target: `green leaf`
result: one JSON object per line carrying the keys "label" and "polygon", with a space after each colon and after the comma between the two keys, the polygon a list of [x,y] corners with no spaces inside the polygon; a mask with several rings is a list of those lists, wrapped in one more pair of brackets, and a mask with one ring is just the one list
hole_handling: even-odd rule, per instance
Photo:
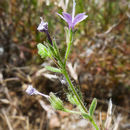
{"label": "green leaf", "polygon": [[94,98],[90,106],[89,111],[90,116],[93,116],[95,110],[97,105],[97,100],[98,99]]}
{"label": "green leaf", "polygon": [[49,66],[45,66],[46,69],[50,71],[55,72],[62,73],[60,69],[53,67]]}
{"label": "green leaf", "polygon": [[49,56],[49,52],[47,48],[45,48],[47,47],[42,44],[40,42],[37,46],[38,50],[38,54],[42,57],[40,58],[44,58],[48,56]]}
{"label": "green leaf", "polygon": [[50,51],[51,56],[52,56],[56,58],[57,57],[54,49],[52,45],[48,44],[47,45],[49,53]]}

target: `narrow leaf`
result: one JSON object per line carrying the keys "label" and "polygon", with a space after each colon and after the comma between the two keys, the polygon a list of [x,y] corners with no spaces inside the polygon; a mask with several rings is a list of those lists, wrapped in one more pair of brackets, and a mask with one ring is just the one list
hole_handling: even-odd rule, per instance
{"label": "narrow leaf", "polygon": [[46,69],[51,71],[54,72],[62,73],[60,69],[53,67],[49,66],[45,66]]}
{"label": "narrow leaf", "polygon": [[59,57],[60,55],[59,50],[57,46],[56,40],[53,40],[53,44],[55,51],[55,52]]}
{"label": "narrow leaf", "polygon": [[97,105],[97,100],[98,99],[94,98],[90,106],[89,111],[90,116],[93,116],[95,110]]}

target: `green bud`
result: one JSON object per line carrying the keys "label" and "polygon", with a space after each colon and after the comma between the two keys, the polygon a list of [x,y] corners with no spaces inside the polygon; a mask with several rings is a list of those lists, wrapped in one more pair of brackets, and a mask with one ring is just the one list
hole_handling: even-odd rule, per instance
{"label": "green bud", "polygon": [[64,108],[63,103],[61,99],[57,97],[51,92],[49,95],[50,95],[50,96],[49,100],[53,108],[57,110],[64,110]]}
{"label": "green bud", "polygon": [[38,50],[38,54],[42,57],[40,58],[44,58],[48,56],[49,56],[49,54],[48,50],[43,44],[39,43],[37,46]]}

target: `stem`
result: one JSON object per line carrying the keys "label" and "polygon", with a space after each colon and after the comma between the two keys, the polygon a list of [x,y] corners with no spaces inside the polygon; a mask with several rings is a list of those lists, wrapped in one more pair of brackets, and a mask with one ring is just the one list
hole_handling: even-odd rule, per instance
{"label": "stem", "polygon": [[92,123],[96,130],[101,130],[99,128],[93,119],[92,117],[92,120],[89,121]]}
{"label": "stem", "polygon": [[49,33],[48,30],[44,32],[46,33],[49,43],[53,46],[53,43]]}
{"label": "stem", "polygon": [[72,42],[71,42],[69,43],[68,43],[66,52],[65,57],[65,65],[69,54]]}
{"label": "stem", "polygon": [[[68,35],[69,39],[69,43],[68,41],[65,57],[64,62],[64,64],[60,58],[56,59],[60,62],[55,61],[55,58],[54,60],[51,56],[51,58],[55,63],[59,67],[62,69],[62,73],[65,77],[68,83],[68,87],[72,92],[75,96],[77,100],[78,104],[77,102],[77,105],[80,106],[80,110],[81,112],[74,111],[67,109],[64,108],[62,111],[67,112],[74,114],[77,114],[82,115],[82,113],[86,113],[90,118],[88,118],[88,119],[94,127],[96,130],[100,130],[99,129],[92,116],[90,116],[85,106],[84,105],[84,104],[76,90],[76,89],[73,85],[71,80],[70,79],[66,69],[66,62],[68,58],[70,51],[72,43],[72,30],[69,30],[69,37]],[[51,44],[51,41],[50,42]]]}
{"label": "stem", "polygon": [[[81,112],[74,111],[64,108],[64,110],[62,111],[74,114],[82,115]],[[100,130],[99,129],[97,125],[93,119],[92,117],[90,121],[90,118],[89,120],[92,124],[96,130]]]}
{"label": "stem", "polygon": [[38,94],[48,99],[50,96],[44,94],[38,91],[37,90],[37,94]]}
{"label": "stem", "polygon": [[69,39],[69,43],[67,44],[67,48],[65,56],[65,62],[64,63],[66,64],[67,59],[69,55],[72,42],[72,30],[69,30],[69,37],[68,35]]}
{"label": "stem", "polygon": [[88,113],[83,103],[75,89],[75,88],[72,83],[70,79],[66,70],[65,68],[63,72],[63,73],[68,83],[71,90],[76,97],[78,102],[79,102],[79,104],[82,108],[84,111],[84,112]]}

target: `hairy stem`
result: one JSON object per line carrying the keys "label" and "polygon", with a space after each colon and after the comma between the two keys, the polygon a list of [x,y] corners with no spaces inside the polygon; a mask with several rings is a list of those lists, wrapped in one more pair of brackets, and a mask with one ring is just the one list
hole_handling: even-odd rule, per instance
{"label": "hairy stem", "polygon": [[71,44],[73,43],[70,42],[69,44],[68,42],[67,49],[65,56],[65,65],[67,60],[67,59],[70,52]]}
{"label": "hairy stem", "polygon": [[67,59],[69,55],[72,42],[72,30],[70,30],[69,33],[69,43],[67,44],[67,48],[65,56],[65,62],[64,63],[66,64]]}
{"label": "hairy stem", "polygon": [[[83,113],[75,111],[71,110],[65,108],[63,111],[66,112],[73,114],[83,115],[81,114]],[[89,120],[92,124],[95,129],[98,130],[99,130],[98,126],[97,125],[93,119],[92,117],[90,121],[90,118]]]}
{"label": "hairy stem", "polygon": [[99,128],[93,119],[93,117],[91,121],[90,119],[90,121],[96,130],[101,130]]}
{"label": "hairy stem", "polygon": [[82,108],[84,111],[85,112],[87,113],[87,110],[84,105],[77,92],[76,91],[76,90],[71,81],[65,68],[63,72],[63,73],[69,85],[69,87],[73,93],[76,97],[78,102],[79,102],[79,104]]}

